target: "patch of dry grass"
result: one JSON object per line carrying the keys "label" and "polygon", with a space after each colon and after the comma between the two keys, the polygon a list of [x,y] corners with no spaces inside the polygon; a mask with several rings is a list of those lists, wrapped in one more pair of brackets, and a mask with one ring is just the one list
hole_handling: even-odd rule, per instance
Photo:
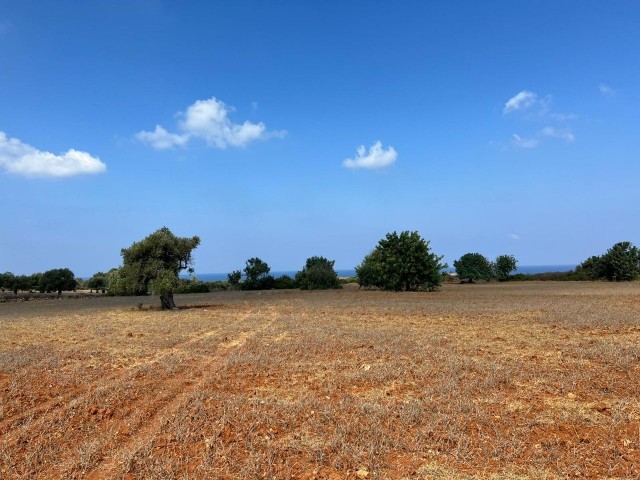
{"label": "patch of dry grass", "polygon": [[368,478],[514,479],[537,478],[640,478],[640,286],[636,284],[550,283],[448,285],[436,293],[383,293],[349,289],[333,292],[223,292],[177,299],[200,306],[171,313],[142,309],[102,298],[100,306],[75,301],[53,302],[49,313],[44,302],[0,306],[4,334],[0,342],[0,475],[9,478]]}

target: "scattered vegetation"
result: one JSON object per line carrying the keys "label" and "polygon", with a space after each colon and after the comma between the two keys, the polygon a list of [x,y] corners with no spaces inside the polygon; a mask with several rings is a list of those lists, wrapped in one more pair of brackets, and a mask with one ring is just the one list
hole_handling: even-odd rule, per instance
{"label": "scattered vegetation", "polygon": [[492,266],[490,261],[485,257],[479,253],[468,253],[452,263],[461,281],[465,279],[470,283],[474,283],[477,279],[490,280],[492,276]]}
{"label": "scattered vegetation", "polygon": [[274,284],[274,277],[270,273],[270,268],[268,264],[257,257],[254,257],[247,260],[244,270],[245,276],[246,277],[245,281],[240,284],[241,289],[246,290],[267,290],[273,288]]}

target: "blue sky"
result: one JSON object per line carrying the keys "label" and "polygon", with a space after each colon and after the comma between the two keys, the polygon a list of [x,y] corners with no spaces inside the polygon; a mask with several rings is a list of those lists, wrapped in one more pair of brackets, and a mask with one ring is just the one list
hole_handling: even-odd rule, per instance
{"label": "blue sky", "polygon": [[0,270],[21,274],[68,266],[80,277],[120,265],[120,249],[165,225],[179,236],[199,235],[203,241],[195,253],[196,272],[224,272],[243,267],[245,259],[258,255],[276,270],[298,270],[308,256],[321,255],[336,260],[336,268],[352,268],[390,230],[418,230],[450,265],[464,253],[514,254],[521,265],[577,263],[625,239],[640,244],[640,92],[640,3],[633,1],[447,1],[433,2],[329,1],[325,2],[279,1],[192,2],[142,1],[57,2],[0,0],[0,197],[3,219],[0,235]]}

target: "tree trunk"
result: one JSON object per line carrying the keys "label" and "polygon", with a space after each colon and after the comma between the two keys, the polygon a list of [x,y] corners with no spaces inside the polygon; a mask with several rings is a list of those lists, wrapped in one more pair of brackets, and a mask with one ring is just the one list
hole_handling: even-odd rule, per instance
{"label": "tree trunk", "polygon": [[61,297],[62,293],[62,291],[60,288],[58,291],[58,297]]}
{"label": "tree trunk", "polygon": [[172,291],[169,293],[165,293],[160,295],[160,298],[162,309],[166,310],[167,309],[173,310],[177,308],[174,302],[173,295]]}

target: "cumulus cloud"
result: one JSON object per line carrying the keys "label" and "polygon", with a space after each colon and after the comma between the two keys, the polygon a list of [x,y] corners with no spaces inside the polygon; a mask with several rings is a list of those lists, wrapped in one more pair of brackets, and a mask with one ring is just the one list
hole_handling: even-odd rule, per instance
{"label": "cumulus cloud", "polygon": [[14,138],[9,138],[4,132],[0,131],[0,168],[10,173],[33,177],[66,177],[85,174],[94,174],[106,172],[106,166],[99,158],[91,156],[89,153],[72,149],[61,155],[39,150]]}
{"label": "cumulus cloud", "polygon": [[543,136],[557,138],[561,139],[568,143],[573,143],[575,140],[575,135],[568,129],[561,129],[548,126],[542,129],[541,134]]}
{"label": "cumulus cloud", "polygon": [[531,149],[537,147],[539,143],[538,139],[534,138],[528,138],[522,137],[514,133],[512,136],[512,144],[519,148],[527,149]]}
{"label": "cumulus cloud", "polygon": [[503,111],[504,114],[514,111],[525,109],[529,107],[535,103],[537,96],[534,92],[523,90],[508,100],[505,104]]}
{"label": "cumulus cloud", "polygon": [[187,135],[172,134],[159,125],[156,125],[155,131],[150,132],[146,131],[142,131],[136,134],[136,138],[142,142],[148,144],[154,148],[161,150],[171,148],[175,146],[181,146],[186,144],[189,138]]}
{"label": "cumulus cloud", "polygon": [[236,147],[242,147],[253,141],[284,136],[286,132],[281,131],[275,132],[267,131],[265,124],[246,121],[241,124],[233,123],[229,118],[229,114],[233,109],[214,97],[206,100],[198,100],[187,108],[186,112],[179,114],[178,130],[182,133],[171,133],[158,124],[153,132],[143,131],[136,134],[137,139],[157,149],[167,149],[176,146],[185,146],[190,140],[195,138],[203,140],[210,146],[223,149],[229,146]]}
{"label": "cumulus cloud", "polygon": [[378,169],[386,167],[394,163],[397,158],[397,152],[393,147],[389,146],[389,148],[385,150],[380,141],[376,141],[369,149],[368,154],[364,145],[361,145],[357,150],[356,157],[352,159],[346,159],[342,162],[344,167],[356,169],[359,168],[374,169]]}
{"label": "cumulus cloud", "polygon": [[602,84],[599,84],[598,88],[601,94],[608,97],[611,97],[615,95],[615,90],[609,86],[605,84],[601,83]]}

